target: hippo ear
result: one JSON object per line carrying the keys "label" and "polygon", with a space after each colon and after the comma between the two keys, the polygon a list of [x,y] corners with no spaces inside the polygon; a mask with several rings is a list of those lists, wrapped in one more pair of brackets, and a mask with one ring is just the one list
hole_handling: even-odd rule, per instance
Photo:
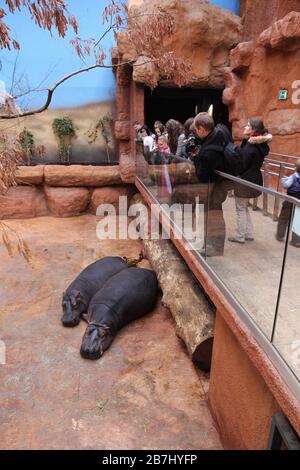
{"label": "hippo ear", "polygon": [[73,290],[72,294],[73,294],[75,299],[77,300],[80,296],[81,295],[80,291],[76,290]]}
{"label": "hippo ear", "polygon": [[81,291],[75,290],[72,291],[71,301],[72,307],[76,307],[77,303],[77,300],[79,300],[81,295],[80,292]]}

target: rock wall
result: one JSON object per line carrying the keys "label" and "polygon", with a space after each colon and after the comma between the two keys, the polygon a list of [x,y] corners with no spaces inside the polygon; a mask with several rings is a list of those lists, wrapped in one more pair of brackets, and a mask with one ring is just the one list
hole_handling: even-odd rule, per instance
{"label": "rock wall", "polygon": [[[240,41],[242,30],[240,17],[232,13],[228,10],[217,7],[206,0],[161,0],[145,1],[134,0],[129,3],[130,7],[129,15],[134,16],[157,11],[158,6],[163,8],[173,15],[176,24],[175,33],[165,41],[165,51],[173,51],[178,57],[185,58],[192,63],[192,72],[190,78],[190,86],[223,88],[224,84],[223,75],[223,69],[228,63],[229,50]],[[121,34],[118,41],[118,56],[123,61],[131,61],[133,65],[133,79],[140,83],[147,83],[149,75],[157,75],[158,80],[162,79],[154,64],[139,65],[145,61],[145,57],[138,56],[132,45],[127,42]],[[155,40],[153,43],[155,48]]]}
{"label": "rock wall", "polygon": [[281,19],[291,11],[300,12],[300,4],[299,0],[241,0],[241,15],[243,19],[243,40],[246,41],[252,40],[257,38],[261,32],[268,28],[273,23],[280,19]]}
{"label": "rock wall", "polygon": [[132,185],[123,184],[120,175],[118,166],[100,167],[74,165],[67,167],[59,165],[47,166],[40,165],[35,167],[19,167],[16,180],[19,185],[9,189],[5,196],[0,196],[0,219],[25,218],[31,218],[40,216],[51,215],[58,217],[65,217],[76,216],[87,211],[96,214],[97,207],[101,204],[113,204],[118,211],[119,196],[126,196],[130,199],[136,191]]}
{"label": "rock wall", "polygon": [[[300,152],[300,93],[296,87],[300,88],[295,82],[300,79],[300,12],[290,12],[283,18],[277,21],[264,31],[254,40],[241,43],[230,53],[230,66],[225,73],[226,88],[223,94],[223,102],[229,106],[230,118],[232,122],[234,139],[238,140],[242,139],[243,128],[250,116],[262,116],[267,126],[274,137],[272,144],[272,150],[279,153],[285,153],[294,155]],[[279,91],[285,88],[288,92],[288,100],[279,100]]]}
{"label": "rock wall", "polygon": [[[193,65],[189,86],[198,87],[212,87],[222,89],[224,85],[224,70],[229,64],[229,50],[241,40],[241,18],[226,10],[218,8],[206,0],[129,0],[129,15],[138,15],[142,13],[156,11],[158,6],[162,7],[172,14],[176,20],[176,33],[170,38],[166,39],[166,51],[174,51],[177,56],[188,59]],[[126,42],[121,34],[118,41],[118,47],[112,50],[112,59],[114,64],[129,61],[131,65],[116,67],[116,110],[115,135],[118,145],[120,175],[124,183],[134,183],[136,171],[136,160],[135,137],[133,126],[135,121],[144,123],[144,87],[154,75],[158,81],[162,78],[153,64],[139,65],[145,62],[145,56],[138,56],[132,45]],[[173,83],[161,80],[163,84],[171,86]]]}

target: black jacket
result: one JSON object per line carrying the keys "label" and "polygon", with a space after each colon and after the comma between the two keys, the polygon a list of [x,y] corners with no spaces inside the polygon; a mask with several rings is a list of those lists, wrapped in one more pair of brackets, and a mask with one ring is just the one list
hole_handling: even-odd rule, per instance
{"label": "black jacket", "polygon": [[[263,180],[261,172],[261,168],[264,162],[265,157],[269,154],[270,149],[268,143],[272,140],[272,136],[269,134],[265,134],[267,135],[252,137],[248,140],[243,141],[240,148],[241,152],[241,164],[239,173],[239,177],[244,180],[258,185],[263,186]],[[234,189],[234,195],[243,198],[253,198],[258,197],[261,193],[260,191],[244,186],[237,184]]]}
{"label": "black jacket", "polygon": [[201,148],[198,154],[194,160],[196,172],[199,182],[203,183],[212,182],[218,180],[218,176],[214,172],[215,170],[224,171],[224,148],[227,142],[226,142],[224,134],[219,129],[215,128],[202,142]]}

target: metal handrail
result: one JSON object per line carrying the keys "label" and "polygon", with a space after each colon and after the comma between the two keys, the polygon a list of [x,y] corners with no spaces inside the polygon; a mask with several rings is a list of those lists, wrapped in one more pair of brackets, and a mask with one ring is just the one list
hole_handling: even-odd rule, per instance
{"label": "metal handrail", "polygon": [[300,206],[300,200],[291,196],[285,194],[272,189],[261,186],[242,179],[238,177],[232,176],[226,173],[219,171],[215,170],[215,173],[222,177],[243,185],[259,191],[266,194],[269,194],[278,198],[282,199],[282,200],[290,202],[295,205]]}
{"label": "metal handrail", "polygon": [[296,160],[300,158],[300,156],[285,154],[273,152],[270,152],[270,156],[271,155],[287,158],[296,159]]}
{"label": "metal handrail", "polygon": [[[195,250],[190,241],[188,241],[185,237],[182,233],[182,240],[186,248],[192,256],[196,257],[203,270],[209,275],[212,281],[234,309],[239,317],[250,331],[253,336],[259,345],[265,352],[267,356],[279,372],[281,377],[285,381],[297,400],[300,400],[300,392],[299,381],[297,377],[290,366],[276,348],[276,347],[259,327],[255,321],[226,285],[216,272]],[[152,203],[157,205],[157,200],[150,190],[137,175],[136,179],[144,192]],[[163,206],[159,204],[160,208],[160,214],[164,216],[166,221],[175,229],[175,222],[171,219],[169,214],[165,211]],[[194,263],[190,268],[193,273],[197,277]],[[219,172],[217,173],[223,176],[229,178],[229,175]],[[237,182],[244,181],[234,177],[228,179],[239,180]],[[263,189],[261,186],[253,185],[259,188]],[[173,243],[175,238],[171,237]]]}

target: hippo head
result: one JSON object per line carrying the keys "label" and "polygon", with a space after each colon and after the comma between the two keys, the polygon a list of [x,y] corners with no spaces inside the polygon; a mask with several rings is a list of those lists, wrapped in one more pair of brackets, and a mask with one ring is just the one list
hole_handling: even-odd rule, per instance
{"label": "hippo head", "polygon": [[83,358],[95,360],[100,358],[103,354],[110,346],[112,342],[114,337],[109,327],[105,325],[97,324],[90,323],[87,328],[83,337],[80,353]]}
{"label": "hippo head", "polygon": [[71,327],[78,325],[80,321],[80,315],[83,310],[83,300],[81,295],[79,291],[73,290],[70,294],[66,293],[63,294],[62,307],[63,311],[63,315],[61,319],[64,326]]}

